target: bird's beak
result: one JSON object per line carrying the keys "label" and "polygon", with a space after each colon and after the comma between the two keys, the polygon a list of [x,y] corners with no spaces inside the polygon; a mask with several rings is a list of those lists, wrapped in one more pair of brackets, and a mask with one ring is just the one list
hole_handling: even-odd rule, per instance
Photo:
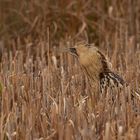
{"label": "bird's beak", "polygon": [[76,49],[77,48],[69,48],[70,53],[75,56],[78,56]]}
{"label": "bird's beak", "polygon": [[78,56],[76,49],[74,47],[72,48],[65,48],[60,50],[63,52],[68,52],[73,55],[76,56]]}
{"label": "bird's beak", "polygon": [[76,53],[76,49],[74,48],[69,48],[69,50],[70,52],[75,54]]}

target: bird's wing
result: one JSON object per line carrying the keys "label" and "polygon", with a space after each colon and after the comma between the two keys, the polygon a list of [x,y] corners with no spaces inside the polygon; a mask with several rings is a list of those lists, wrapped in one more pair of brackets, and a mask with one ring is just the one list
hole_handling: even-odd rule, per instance
{"label": "bird's wing", "polygon": [[[117,74],[114,73],[110,71],[109,72],[105,72],[100,74],[100,84],[101,92],[104,92],[102,91],[108,87],[113,88],[113,87],[117,87],[117,88],[121,89],[125,86],[128,87],[129,85],[124,81],[122,77]],[[131,96],[135,98],[140,101],[140,93],[137,91],[132,89],[131,92]]]}

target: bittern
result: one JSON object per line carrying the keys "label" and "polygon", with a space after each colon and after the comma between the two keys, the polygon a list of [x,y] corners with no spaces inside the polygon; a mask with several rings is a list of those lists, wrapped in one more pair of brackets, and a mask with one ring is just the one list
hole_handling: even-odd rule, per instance
{"label": "bittern", "polygon": [[[68,51],[77,58],[80,64],[84,70],[87,76],[91,82],[93,86],[94,90],[99,91],[102,93],[107,91],[108,88],[116,88],[121,89],[125,86],[128,86],[121,76],[118,76],[120,75],[114,73],[111,69],[110,64],[103,53],[96,47],[94,45],[90,45],[85,43],[77,43],[74,47],[70,48],[68,48]],[[135,96],[140,102],[140,94],[137,92],[133,90],[132,92],[131,90],[131,94],[134,98]]]}

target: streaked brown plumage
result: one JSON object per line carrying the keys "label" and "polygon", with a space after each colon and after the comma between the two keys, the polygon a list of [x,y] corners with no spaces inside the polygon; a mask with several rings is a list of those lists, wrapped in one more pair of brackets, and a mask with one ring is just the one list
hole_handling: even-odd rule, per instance
{"label": "streaked brown plumage", "polygon": [[[109,86],[109,88],[115,88],[117,88],[116,87],[120,89],[125,86],[127,86],[126,82],[118,75],[114,73],[111,69],[109,65],[109,63],[106,58],[94,45],[90,45],[83,43],[77,43],[73,48],[69,48],[69,52],[77,58],[85,72],[91,82],[93,86],[94,90],[100,90],[100,92],[105,92]],[[132,96],[137,98],[140,102],[140,96],[138,92],[134,91],[131,92]]]}

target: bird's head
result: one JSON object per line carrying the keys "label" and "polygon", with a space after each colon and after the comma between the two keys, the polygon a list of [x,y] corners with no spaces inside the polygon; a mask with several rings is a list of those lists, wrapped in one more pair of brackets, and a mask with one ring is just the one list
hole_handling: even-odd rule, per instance
{"label": "bird's head", "polygon": [[[70,48],[69,47],[69,52],[73,55],[77,57],[82,57],[80,56],[84,57],[82,56],[89,54],[90,50],[92,49],[93,51],[93,45],[92,48],[89,44],[83,43],[80,42],[80,43],[75,44],[75,46]],[[95,51],[96,50],[98,49],[94,47]]]}
{"label": "bird's head", "polygon": [[84,43],[79,43],[75,44],[75,46],[68,49],[71,54],[77,57],[81,65],[86,66],[91,66],[96,67],[100,69],[108,69],[108,64],[107,64],[105,56],[101,53],[97,47],[96,48],[94,44],[91,44],[91,45]]}

